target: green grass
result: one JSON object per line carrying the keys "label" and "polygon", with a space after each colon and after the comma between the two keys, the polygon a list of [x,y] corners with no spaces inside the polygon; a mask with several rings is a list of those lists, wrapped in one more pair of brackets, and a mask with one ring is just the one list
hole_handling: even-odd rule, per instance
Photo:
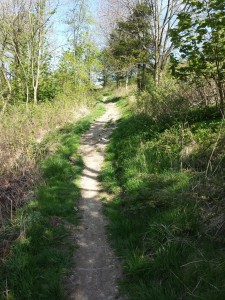
{"label": "green grass", "polygon": [[[45,142],[46,144],[56,143],[60,145],[56,153],[43,161],[41,166],[44,181],[42,185],[38,187],[34,199],[30,201],[22,208],[17,211],[17,215],[12,226],[14,232],[20,233],[20,237],[13,244],[9,255],[1,264],[0,278],[1,282],[1,298],[18,300],[27,299],[64,299],[63,286],[62,288],[63,279],[69,269],[74,246],[70,244],[68,237],[70,233],[67,224],[77,224],[78,220],[78,216],[76,204],[80,196],[80,190],[78,186],[77,181],[82,172],[83,164],[81,157],[76,153],[79,146],[80,136],[89,128],[90,124],[94,119],[102,114],[104,110],[104,106],[98,105],[93,112],[87,117],[75,124],[70,124],[59,130],[49,135]],[[71,155],[77,160],[75,164],[71,163],[68,159]]]}
{"label": "green grass", "polygon": [[[129,110],[126,100],[122,99],[118,104],[123,112],[123,116],[112,136],[108,147],[105,165],[101,178],[108,191],[114,194],[114,200],[105,203],[105,213],[110,221],[108,228],[111,238],[112,244],[123,263],[124,279],[121,284],[121,290],[128,294],[128,298],[133,300],[208,299],[224,300],[225,286],[225,255],[224,228],[211,227],[212,220],[224,211],[224,184],[222,151],[223,139],[219,141],[216,153],[212,160],[212,171],[219,161],[219,167],[216,174],[211,172],[207,178],[205,172],[209,158],[216,141],[221,123],[220,118],[211,107],[207,112],[202,110],[190,112],[184,129],[182,119],[164,119],[156,123],[148,115],[136,115]],[[198,146],[192,153],[183,159],[181,168],[181,151],[183,147],[191,144],[193,139]]]}

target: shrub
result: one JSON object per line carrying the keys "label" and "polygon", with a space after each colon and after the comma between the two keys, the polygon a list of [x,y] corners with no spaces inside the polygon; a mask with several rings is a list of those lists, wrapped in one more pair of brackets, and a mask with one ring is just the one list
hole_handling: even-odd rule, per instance
{"label": "shrub", "polygon": [[158,87],[153,80],[153,79],[149,81],[148,89],[138,94],[137,98],[136,109],[137,112],[145,113],[151,116],[156,120],[164,116],[168,116],[173,117],[178,113],[187,111],[189,105],[188,100],[184,98],[183,93],[182,86],[178,84],[176,80],[168,76],[165,76]]}

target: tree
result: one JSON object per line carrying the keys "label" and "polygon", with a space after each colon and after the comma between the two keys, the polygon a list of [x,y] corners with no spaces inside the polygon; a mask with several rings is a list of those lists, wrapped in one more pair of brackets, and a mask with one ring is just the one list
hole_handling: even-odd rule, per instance
{"label": "tree", "polygon": [[101,67],[100,76],[100,78],[99,78],[103,83],[103,87],[106,87],[108,84],[109,79],[111,74],[112,66],[110,60],[110,52],[108,48],[103,48],[99,55],[99,59]]}
{"label": "tree", "polygon": [[99,19],[98,21],[101,32],[105,40],[105,42],[108,42],[110,38],[110,35],[117,25],[117,23],[121,21],[125,21],[128,16],[132,13],[133,9],[138,2],[138,0],[100,0],[100,2],[98,14]]}
{"label": "tree", "polygon": [[193,77],[197,78],[201,77],[215,82],[217,87],[220,100],[220,109],[223,115],[224,113],[224,99],[225,93],[224,89],[225,71],[225,4],[223,0],[200,0],[192,1],[188,0],[184,3],[189,5],[189,12],[183,12],[179,14],[179,21],[176,28],[171,31],[171,36],[175,46],[179,51],[178,55],[173,55],[173,61],[177,76],[184,78],[188,78]]}
{"label": "tree", "polygon": [[84,0],[74,0],[72,3],[71,8],[67,16],[66,23],[68,26],[68,35],[69,49],[64,52],[63,57],[60,68],[63,67],[68,80],[70,83],[69,73],[72,78],[73,82],[73,90],[76,91],[80,89],[85,87],[89,88],[93,86],[93,82],[92,77],[93,73],[98,71],[99,64],[98,57],[99,53],[91,34],[93,23],[92,18],[88,10],[87,2]]}
{"label": "tree", "polygon": [[65,91],[76,92],[81,90],[88,89],[92,88],[94,84],[94,74],[98,72],[100,63],[98,58],[99,52],[96,46],[91,34],[92,28],[92,19],[90,14],[88,10],[87,4],[85,0],[76,0],[72,2],[72,3],[66,19],[66,24],[68,27],[67,33],[68,35],[68,48],[63,53],[59,64],[59,68],[57,72],[57,76],[63,87]]}
{"label": "tree", "polygon": [[103,32],[107,33],[114,30],[118,22],[123,22],[127,20],[129,16],[133,13],[137,5],[144,5],[148,8],[149,14],[149,25],[148,29],[151,36],[154,47],[153,49],[151,44],[150,49],[146,50],[152,52],[152,62],[154,69],[154,79],[157,85],[159,84],[163,74],[166,69],[170,56],[173,46],[172,42],[169,35],[170,31],[175,25],[177,21],[177,15],[181,10],[184,11],[186,10],[186,5],[182,4],[182,0],[110,0],[104,0],[105,5],[104,8],[104,13],[102,13],[103,19],[103,24],[101,27],[103,28]]}
{"label": "tree", "polygon": [[4,80],[1,81],[3,90],[6,83],[8,92],[4,94],[3,99],[5,99],[4,103],[4,107],[6,106],[7,102],[11,101],[12,96],[17,93],[17,97],[20,98],[20,94],[21,88],[22,83],[20,79],[21,73],[22,73],[20,69],[21,61],[20,62],[21,53],[24,49],[24,44],[23,42],[25,37],[24,32],[27,24],[26,19],[26,12],[28,8],[28,4],[24,1],[8,1],[2,1],[0,5],[0,12],[1,16],[0,25],[0,40],[1,54],[0,58],[1,62],[1,72]]}
{"label": "tree", "polygon": [[111,54],[115,61],[114,63],[117,67],[116,72],[120,77],[120,73],[125,74],[126,82],[128,81],[128,77],[131,70],[136,69],[137,71],[137,85],[139,90],[144,89],[146,81],[146,67],[150,67],[151,62],[152,42],[151,37],[149,31],[150,26],[149,21],[149,16],[151,13],[148,7],[145,2],[136,5],[131,14],[126,21],[122,21],[118,22],[116,27],[111,34],[109,43],[109,47]]}
{"label": "tree", "polygon": [[40,76],[40,72],[41,56],[43,48],[44,42],[45,33],[46,25],[48,17],[47,18],[46,4],[46,0],[36,0],[33,7],[33,11],[29,12],[30,32],[29,40],[30,44],[30,50],[31,68],[32,80],[34,103],[37,104],[38,98],[38,91]]}
{"label": "tree", "polygon": [[173,47],[173,44],[170,38],[169,33],[176,23],[177,19],[177,15],[180,10],[185,11],[186,7],[187,6],[183,5],[181,0],[147,0],[147,4],[151,12],[150,19],[150,30],[154,45],[153,56],[154,71],[154,75],[155,83],[159,84],[163,74],[165,70],[170,57],[171,52]]}
{"label": "tree", "polygon": [[41,74],[40,70],[46,69],[47,65],[45,59],[47,58],[48,46],[46,39],[51,16],[54,14],[55,10],[52,10],[50,1],[44,0],[13,0],[7,1],[3,0],[0,4],[0,12],[1,16],[0,25],[0,43],[1,55],[0,59],[1,65],[2,83],[8,87],[8,94],[3,97],[8,100],[4,104],[12,99],[26,101],[27,104],[33,96],[33,101],[36,105],[39,98],[38,93],[40,82]]}

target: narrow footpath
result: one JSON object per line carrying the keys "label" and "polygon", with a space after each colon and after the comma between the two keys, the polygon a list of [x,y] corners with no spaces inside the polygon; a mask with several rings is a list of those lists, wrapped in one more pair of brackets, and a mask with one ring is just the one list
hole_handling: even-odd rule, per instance
{"label": "narrow footpath", "polygon": [[69,279],[69,299],[78,300],[105,300],[118,299],[117,281],[120,276],[120,266],[108,242],[105,229],[107,223],[102,212],[102,206],[100,192],[101,188],[98,179],[104,159],[104,152],[111,133],[116,126],[116,122],[119,118],[119,111],[114,103],[105,104],[106,110],[105,114],[94,122],[88,132],[83,136],[80,149],[80,153],[84,159],[85,166],[80,183],[82,190],[82,197],[79,204],[79,208],[82,213],[82,218],[76,234],[76,244],[79,246],[74,255],[74,269]]}

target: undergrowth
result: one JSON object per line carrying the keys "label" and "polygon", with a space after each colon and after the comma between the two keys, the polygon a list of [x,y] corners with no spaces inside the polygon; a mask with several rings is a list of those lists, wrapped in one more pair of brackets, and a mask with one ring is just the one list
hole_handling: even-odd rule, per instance
{"label": "undergrowth", "polygon": [[44,102],[37,105],[30,104],[27,106],[23,103],[16,105],[8,105],[5,113],[1,115],[0,128],[0,163],[1,167],[0,172],[0,226],[4,226],[12,217],[15,210],[23,204],[23,200],[29,192],[34,188],[35,184],[40,178],[39,169],[38,165],[40,161],[46,154],[46,150],[42,142],[50,131],[61,128],[67,123],[76,121],[87,115],[96,103],[96,98],[100,92],[93,93],[85,94],[58,95],[58,98],[51,101]]}
{"label": "undergrowth", "polygon": [[[0,234],[1,238],[11,235],[18,238],[9,249],[9,253],[0,262],[0,277],[1,299],[64,299],[65,295],[62,286],[63,279],[68,270],[74,246],[70,243],[70,231],[77,222],[78,216],[77,202],[80,196],[80,191],[77,184],[77,180],[81,174],[83,163],[81,158],[77,153],[80,137],[89,127],[91,122],[98,116],[102,114],[104,110],[103,106],[97,105],[93,113],[75,124],[68,124],[62,128],[52,133],[42,142],[41,146],[55,144],[58,149],[41,163],[41,169],[43,176],[43,183],[38,187],[34,197],[24,206],[16,211],[16,216],[11,224],[2,228]],[[72,155],[73,160],[69,160]]]}
{"label": "undergrowth", "polygon": [[110,221],[108,229],[118,256],[121,257],[123,263],[124,279],[121,286],[123,291],[128,294],[129,299],[136,300],[212,299],[224,299],[225,287],[224,279],[225,269],[225,251],[224,234],[225,230],[224,205],[224,137],[222,133],[224,129],[223,121],[214,108],[193,110],[183,116],[170,118],[167,116],[155,122],[152,117],[145,114],[136,114],[129,109],[127,98],[117,102],[124,114],[112,136],[107,151],[105,166],[101,178],[108,191],[114,195],[114,200],[105,202],[105,212]]}

